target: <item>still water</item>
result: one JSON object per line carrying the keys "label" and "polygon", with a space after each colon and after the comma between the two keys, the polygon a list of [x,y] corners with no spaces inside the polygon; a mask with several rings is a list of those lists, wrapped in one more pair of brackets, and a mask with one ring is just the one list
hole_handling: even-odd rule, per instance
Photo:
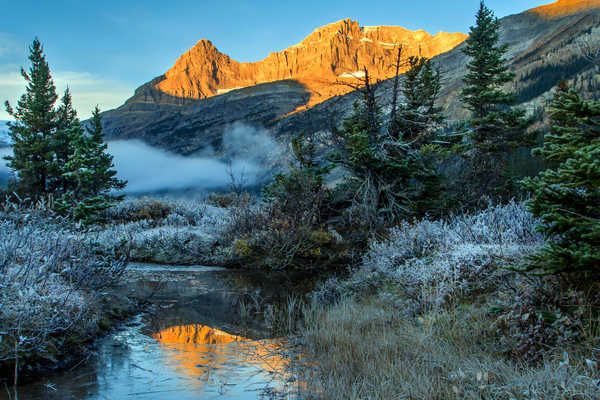
{"label": "still water", "polygon": [[257,298],[257,287],[248,285],[255,277],[243,273],[216,268],[200,267],[181,268],[139,265],[131,266],[127,282],[123,288],[138,297],[148,298],[152,305],[149,310],[102,339],[96,355],[71,370],[20,387],[19,398],[31,400],[60,399],[104,400],[133,399],[139,400],[178,399],[292,399],[296,380],[287,370],[287,345],[284,339],[270,337],[266,328],[259,318],[242,320],[238,313],[240,297]]}

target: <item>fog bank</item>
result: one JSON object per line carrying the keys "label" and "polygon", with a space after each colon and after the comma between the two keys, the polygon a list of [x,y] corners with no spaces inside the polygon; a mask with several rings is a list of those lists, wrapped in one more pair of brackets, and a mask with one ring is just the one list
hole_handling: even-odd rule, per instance
{"label": "fog bank", "polygon": [[223,136],[222,148],[218,155],[213,148],[208,148],[199,156],[182,156],[152,147],[138,140],[118,141],[108,142],[109,151],[114,157],[114,162],[119,178],[129,181],[124,192],[133,193],[164,191],[192,188],[205,189],[215,189],[225,187],[231,183],[232,174],[238,184],[253,185],[264,179],[266,172],[264,165],[280,154],[282,149],[265,131],[239,124],[235,124]]}

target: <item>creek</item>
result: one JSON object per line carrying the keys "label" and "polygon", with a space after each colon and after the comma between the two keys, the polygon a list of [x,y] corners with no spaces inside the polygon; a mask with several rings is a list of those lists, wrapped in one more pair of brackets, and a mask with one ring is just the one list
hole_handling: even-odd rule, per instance
{"label": "creek", "polygon": [[[150,306],[134,318],[100,340],[95,354],[87,360],[66,371],[24,384],[19,389],[19,398],[30,400],[107,400],[130,399],[134,400],[195,399],[292,399],[296,380],[289,372],[288,365],[289,346],[285,338],[273,337],[262,318],[240,314],[240,300],[256,304],[291,292],[285,281],[250,272],[208,267],[180,267],[134,264],[129,267],[126,278],[118,290],[127,290],[130,296],[148,299]],[[0,400],[8,395],[0,392]]]}

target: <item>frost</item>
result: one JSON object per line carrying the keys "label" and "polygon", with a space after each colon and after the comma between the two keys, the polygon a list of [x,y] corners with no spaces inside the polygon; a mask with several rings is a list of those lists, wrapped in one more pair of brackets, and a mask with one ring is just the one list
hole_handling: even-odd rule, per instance
{"label": "frost", "polygon": [[[386,240],[372,242],[361,266],[345,281],[332,280],[322,284],[316,296],[334,298],[344,293],[357,294],[367,291],[375,292],[396,305],[409,315],[413,315],[428,307],[440,306],[452,302],[455,298],[468,296],[480,289],[492,285],[506,272],[502,267],[517,264],[527,255],[540,247],[544,242],[543,236],[535,231],[537,220],[519,203],[512,202],[504,206],[494,206],[475,214],[454,215],[438,222],[425,219],[413,224],[405,223],[389,231]],[[380,290],[386,286],[392,286],[394,290]]]}

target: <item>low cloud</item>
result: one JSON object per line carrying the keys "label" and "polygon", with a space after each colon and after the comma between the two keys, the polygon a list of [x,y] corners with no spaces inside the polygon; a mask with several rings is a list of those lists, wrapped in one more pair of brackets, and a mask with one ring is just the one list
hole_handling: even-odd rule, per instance
{"label": "low cloud", "polygon": [[218,158],[211,149],[196,157],[186,157],[161,150],[150,146],[140,141],[117,141],[109,142],[109,151],[114,157],[114,162],[119,178],[125,179],[129,182],[125,192],[136,193],[173,190],[189,188],[212,189],[225,187],[231,183],[232,174],[237,182],[251,185],[263,182],[268,174],[269,161],[279,156],[281,148],[269,135],[266,131],[238,124],[226,131],[223,138],[223,150]]}

